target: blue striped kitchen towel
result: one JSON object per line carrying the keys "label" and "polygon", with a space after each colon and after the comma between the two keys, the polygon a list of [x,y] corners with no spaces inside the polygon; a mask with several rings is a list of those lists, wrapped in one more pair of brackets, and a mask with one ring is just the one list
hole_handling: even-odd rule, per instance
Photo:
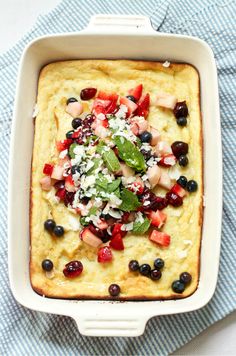
{"label": "blue striped kitchen towel", "polygon": [[[0,153],[0,167],[1,171],[0,180],[0,267],[0,282],[1,286],[0,299],[0,355],[7,355],[158,355],[167,355],[189,341],[203,330],[235,309],[236,305],[236,291],[233,278],[236,274],[236,182],[235,178],[236,156],[235,148],[236,136],[236,103],[235,99],[236,87],[236,22],[233,14],[236,14],[236,1],[220,0],[184,0],[96,0],[64,0],[46,16],[39,17],[38,21],[29,33],[9,51],[0,57],[0,122],[1,126]],[[214,52],[218,66],[224,157],[224,193],[223,234],[219,278],[215,295],[208,305],[201,310],[185,314],[157,317],[150,320],[146,328],[144,335],[138,338],[116,338],[112,339],[99,337],[91,338],[80,335],[74,322],[71,318],[41,313],[28,310],[16,303],[10,291],[7,270],[7,218],[6,213],[9,142],[10,138],[12,111],[18,65],[21,54],[26,44],[31,40],[39,36],[51,33],[69,31],[77,31],[85,27],[90,17],[97,13],[130,14],[137,14],[149,16],[155,29],[159,31],[197,36],[208,42]]]}

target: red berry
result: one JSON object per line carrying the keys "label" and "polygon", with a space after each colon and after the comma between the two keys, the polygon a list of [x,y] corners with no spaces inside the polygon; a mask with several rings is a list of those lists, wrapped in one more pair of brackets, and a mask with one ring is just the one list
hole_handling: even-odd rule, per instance
{"label": "red berry", "polygon": [[128,189],[138,195],[142,194],[144,190],[144,184],[140,181],[136,181],[134,182],[131,184],[130,185],[128,188]]}
{"label": "red berry", "polygon": [[103,247],[101,247],[98,251],[98,255],[97,259],[99,263],[104,263],[113,261],[112,260],[112,252],[110,248],[111,247],[105,246]]}
{"label": "red berry", "polygon": [[66,191],[65,188],[61,188],[63,189],[58,189],[55,195],[58,197],[59,197],[60,200],[64,200],[65,198]]}
{"label": "red berry", "polygon": [[150,96],[151,95],[147,94],[143,97],[141,97],[140,101],[138,103],[138,107],[135,112],[134,114],[138,116],[144,116],[146,118],[148,116],[149,110],[150,100]]}
{"label": "red berry", "polygon": [[139,100],[142,94],[143,89],[143,85],[141,84],[137,85],[134,89],[130,89],[129,91],[129,95],[133,96],[137,102]]}
{"label": "red berry", "polygon": [[183,200],[182,197],[181,197],[174,193],[170,191],[171,192],[166,193],[166,198],[169,204],[175,207],[178,207],[182,205],[183,204]]}
{"label": "red berry", "polygon": [[115,235],[114,235],[111,240],[109,244],[110,246],[111,247],[116,250],[124,250],[124,246],[121,234],[119,233]]}
{"label": "red berry", "polygon": [[70,278],[74,278],[78,276],[82,273],[83,269],[83,266],[81,262],[76,260],[74,261],[72,261],[66,264],[64,270],[63,268],[63,272],[65,276],[65,277]]}
{"label": "red berry", "polygon": [[[121,234],[122,237],[124,237],[127,233],[126,231],[122,231],[121,228],[123,224],[120,223],[116,223],[116,224],[115,223],[113,229],[112,229],[112,235],[114,237],[115,235],[117,235],[117,234]],[[127,214],[129,214],[129,215],[127,215],[127,219],[128,219],[129,216],[130,215],[130,213],[127,213]],[[124,213],[124,216],[126,213]],[[126,220],[126,223],[128,220]]]}
{"label": "red berry", "polygon": [[148,238],[152,241],[160,245],[165,247],[169,246],[171,239],[171,237],[167,234],[163,232],[161,232],[157,230],[153,230]]}
{"label": "red berry", "polygon": [[86,88],[82,90],[81,89],[80,96],[81,100],[89,100],[93,98],[96,94],[97,93],[97,89],[95,88]]}
{"label": "red berry", "polygon": [[73,142],[73,140],[71,139],[64,139],[66,140],[57,141],[56,144],[57,149],[59,152],[65,150],[69,148],[69,147]]}
{"label": "red berry", "polygon": [[161,166],[166,167],[170,167],[174,165],[175,165],[176,161],[176,157],[172,154],[168,154],[168,155],[163,156],[159,162],[157,163]]}
{"label": "red berry", "polygon": [[51,175],[53,171],[54,165],[48,164],[47,163],[44,165],[43,172],[44,174],[50,176],[51,176]]}

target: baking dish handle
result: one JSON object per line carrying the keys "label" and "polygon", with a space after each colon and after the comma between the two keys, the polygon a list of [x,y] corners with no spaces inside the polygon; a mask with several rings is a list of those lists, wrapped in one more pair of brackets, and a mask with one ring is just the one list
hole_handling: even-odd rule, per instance
{"label": "baking dish handle", "polygon": [[81,32],[91,34],[103,34],[103,33],[107,35],[112,34],[139,34],[137,35],[144,34],[151,34],[156,33],[151,24],[150,18],[146,16],[132,15],[103,15],[102,14],[98,15],[92,16],[87,27]]}
{"label": "baking dish handle", "polygon": [[87,336],[98,336],[115,337],[119,336],[128,337],[133,337],[142,335],[144,332],[146,324],[149,318],[145,316],[146,317],[133,317],[118,315],[114,317],[110,315],[106,317],[97,314],[93,316],[88,314],[86,317],[80,316],[72,316],[76,322],[80,333]]}

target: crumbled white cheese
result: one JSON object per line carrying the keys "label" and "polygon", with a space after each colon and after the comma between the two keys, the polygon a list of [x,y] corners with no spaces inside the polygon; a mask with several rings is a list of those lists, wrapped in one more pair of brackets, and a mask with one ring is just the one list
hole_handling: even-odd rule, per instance
{"label": "crumbled white cheese", "polygon": [[123,231],[131,231],[133,228],[134,223],[132,222],[131,222],[127,224],[122,224],[121,229]]}
{"label": "crumbled white cheese", "polygon": [[121,104],[119,109],[116,113],[115,115],[117,119],[124,118],[126,117],[126,112],[127,114],[128,109],[126,105]]}
{"label": "crumbled white cheese", "polygon": [[60,160],[61,159],[63,159],[67,156],[68,150],[69,149],[64,149],[66,150],[61,151],[59,155]]}
{"label": "crumbled white cheese", "polygon": [[150,143],[142,143],[141,148],[140,146],[140,150],[143,150],[148,151],[152,150],[152,147],[148,144]]}
{"label": "crumbled white cheese", "polygon": [[136,215],[136,217],[135,222],[139,223],[143,223],[144,222],[144,218],[141,212],[137,212]]}
{"label": "crumbled white cheese", "polygon": [[166,60],[162,65],[164,67],[168,68],[170,66],[170,62]]}
{"label": "crumbled white cheese", "polygon": [[144,201],[143,206],[148,206],[150,203],[150,201],[146,200],[148,201]]}
{"label": "crumbled white cheese", "polygon": [[187,251],[185,251],[181,250],[177,252],[179,259],[182,259],[187,257]]}
{"label": "crumbled white cheese", "polygon": [[[117,219],[120,219],[121,218],[123,214],[119,211],[113,210],[114,209],[110,209],[105,213],[107,213],[111,216]],[[103,213],[105,214],[104,210],[105,210],[104,208]]]}
{"label": "crumbled white cheese", "polygon": [[156,165],[157,163],[157,159],[156,159],[153,157],[152,157],[147,161],[147,165],[150,167],[152,167]]}
{"label": "crumbled white cheese", "polygon": [[130,184],[136,181],[136,177],[135,176],[131,177],[133,176],[129,177],[124,177],[122,176],[121,178],[122,184],[126,187]]}
{"label": "crumbled white cheese", "polygon": [[96,176],[95,175],[91,175],[87,176],[83,175],[81,178],[81,190],[82,188],[85,192],[87,189],[87,188],[91,187],[95,184],[96,178]]}
{"label": "crumbled white cheese", "polygon": [[87,172],[94,166],[94,162],[92,161],[88,161],[88,163],[85,169],[85,172]]}
{"label": "crumbled white cheese", "polygon": [[141,177],[143,181],[144,181],[148,180],[148,176],[149,175],[145,174]]}
{"label": "crumbled white cheese", "polygon": [[32,117],[35,118],[39,113],[39,109],[36,103],[33,110]]}
{"label": "crumbled white cheese", "polygon": [[98,208],[102,206],[103,204],[103,202],[101,198],[99,197],[95,197],[94,202],[94,206]]}
{"label": "crumbled white cheese", "polygon": [[114,193],[111,193],[109,199],[110,206],[113,208],[116,208],[120,206],[122,202],[122,200],[117,197]]}
{"label": "crumbled white cheese", "polygon": [[83,156],[85,152],[85,147],[82,145],[79,145],[75,146],[75,147],[73,151],[75,155]]}
{"label": "crumbled white cheese", "polygon": [[99,114],[95,117],[99,120],[105,120],[106,118],[106,116],[102,113]]}

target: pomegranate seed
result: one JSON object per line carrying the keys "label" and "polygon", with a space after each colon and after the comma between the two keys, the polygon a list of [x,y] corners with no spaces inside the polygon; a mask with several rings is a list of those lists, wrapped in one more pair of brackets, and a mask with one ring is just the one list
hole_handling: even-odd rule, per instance
{"label": "pomegranate seed", "polygon": [[166,195],[166,199],[167,199],[169,204],[175,207],[178,207],[182,205],[183,203],[183,199],[181,197],[174,193],[170,191]]}
{"label": "pomegranate seed", "polygon": [[46,176],[47,175],[51,176],[51,175],[53,171],[54,165],[48,164],[47,163],[44,165],[43,172]]}
{"label": "pomegranate seed", "polygon": [[74,198],[75,193],[73,192],[69,192],[67,191],[65,192],[64,203],[66,206],[71,205],[72,205]]}
{"label": "pomegranate seed", "polygon": [[91,223],[88,227],[91,232],[103,241],[103,243],[105,243],[111,239],[111,237],[108,233],[106,229],[102,230],[97,227],[96,227]]}
{"label": "pomegranate seed", "polygon": [[171,146],[172,151],[175,157],[178,158],[182,155],[186,155],[188,152],[188,144],[184,142],[180,141],[175,141]]}
{"label": "pomegranate seed", "polygon": [[168,202],[166,198],[159,197],[155,195],[152,191],[147,188],[146,187],[142,196],[141,195],[141,200],[142,204],[144,204],[144,202],[149,202],[149,204],[148,205],[142,205],[141,210],[142,211],[147,211],[152,210],[156,211],[157,209],[160,210],[161,210],[168,206]]}
{"label": "pomegranate seed", "polygon": [[80,96],[81,100],[89,100],[93,98],[96,94],[97,93],[97,89],[95,88],[86,88],[82,90],[81,89]]}
{"label": "pomegranate seed", "polygon": [[[116,223],[113,228],[112,231],[112,237],[113,237],[118,234],[121,234],[121,237],[124,237],[127,233],[126,231],[122,231],[121,229],[122,225],[121,223]],[[129,215],[131,214],[129,213],[128,213]]]}
{"label": "pomegranate seed", "polygon": [[98,257],[97,259],[99,263],[103,263],[110,262],[112,259],[112,252],[110,248],[111,247],[105,246],[103,247],[101,247],[98,251]]}
{"label": "pomegranate seed", "polygon": [[55,195],[58,197],[59,197],[60,200],[64,200],[66,192],[65,188],[61,188],[63,189],[59,189],[56,193]]}
{"label": "pomegranate seed", "polygon": [[80,275],[81,274],[83,270],[83,266],[81,262],[76,260],[74,261],[72,261],[66,264],[64,269],[63,270],[64,275],[69,278],[74,278]]}

